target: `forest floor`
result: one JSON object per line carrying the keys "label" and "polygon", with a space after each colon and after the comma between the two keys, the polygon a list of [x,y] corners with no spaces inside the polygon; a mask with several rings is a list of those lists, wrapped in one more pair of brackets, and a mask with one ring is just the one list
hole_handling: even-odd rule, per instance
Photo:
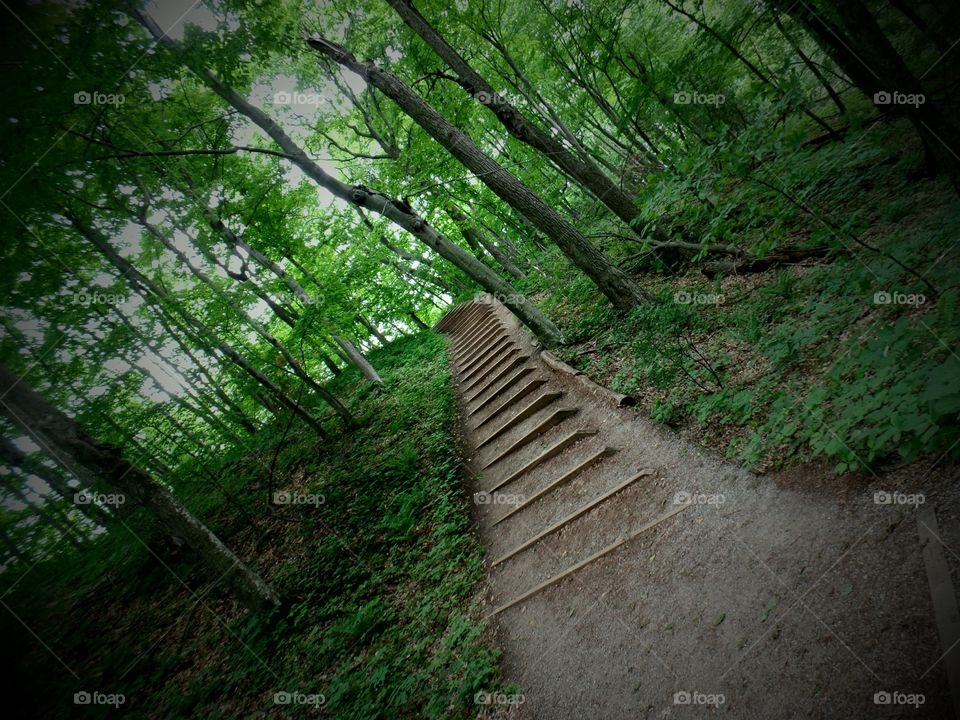
{"label": "forest floor", "polygon": [[[268,427],[197,474],[196,484],[178,488],[182,501],[276,588],[285,601],[281,610],[267,618],[253,618],[234,603],[223,584],[209,577],[192,553],[162,541],[147,517],[137,513],[90,544],[83,554],[66,552],[4,577],[0,598],[6,609],[0,627],[6,667],[1,674],[8,718],[285,718],[289,717],[426,718],[468,717],[476,713],[475,693],[500,691],[497,651],[484,640],[479,593],[483,572],[481,544],[469,530],[468,507],[461,494],[455,407],[442,337],[425,331],[370,352],[386,384],[377,390],[350,369],[331,384],[360,418],[360,427],[343,433],[329,420],[330,438],[321,440],[306,426]],[[119,693],[126,699],[118,706],[73,704],[75,692]],[[287,492],[304,501],[280,506],[270,502],[271,491]],[[299,694],[302,704],[277,704],[277,693]],[[223,502],[223,488],[237,501]]]}
{"label": "forest floor", "polygon": [[710,278],[695,264],[675,273],[647,272],[637,275],[654,301],[622,317],[606,306],[588,285],[574,280],[559,294],[548,289],[537,297],[568,336],[560,357],[603,385],[634,397],[644,414],[761,473],[811,462],[810,473],[881,473],[952,448],[955,461],[960,432],[953,419],[960,410],[960,323],[960,284],[955,273],[960,253],[960,201],[945,179],[926,177],[918,168],[917,144],[904,143],[897,126],[876,126],[851,141],[773,162],[766,170],[771,177],[818,177],[797,191],[795,200],[808,211],[783,212],[782,198],[765,205],[748,192],[748,183],[734,184],[712,201],[724,207],[754,208],[751,222],[720,238],[755,249],[760,254],[770,247],[827,248],[827,256],[757,272],[729,273]]}
{"label": "forest floor", "polygon": [[[698,272],[636,272],[656,302],[621,317],[608,308],[589,281],[573,277],[558,293],[525,287],[571,339],[560,357],[599,382],[638,399],[636,410],[617,409],[582,396],[576,414],[508,461],[515,465],[581,422],[598,430],[522,480],[515,492],[530,494],[551,468],[575,469],[584,450],[615,446],[619,452],[567,484],[553,505],[537,505],[494,527],[501,505],[471,502],[464,492],[456,406],[443,339],[427,331],[370,352],[387,385],[375,391],[349,370],[330,384],[363,421],[358,429],[321,441],[301,427],[274,426],[196,470],[196,484],[177,488],[185,503],[288,599],[280,613],[263,621],[249,619],[189,554],[160,540],[147,517],[133,516],[122,532],[106,532],[82,554],[67,552],[4,581],[0,598],[10,610],[0,628],[12,667],[3,673],[6,697],[33,698],[17,710],[30,717],[279,717],[323,715],[341,717],[685,717],[708,712],[733,717],[945,717],[946,688],[919,534],[918,513],[934,507],[954,587],[960,586],[960,515],[951,447],[958,438],[958,290],[955,276],[960,207],[943,181],[916,176],[916,164],[878,130],[849,157],[847,144],[770,163],[772,171],[811,175],[809,164],[821,165],[823,178],[802,199],[813,208],[830,207],[830,233],[808,216],[786,218],[750,197],[732,197],[758,235],[830,246],[829,257],[802,265],[712,280]],[[484,596],[484,542],[488,565],[553,521],[644,470],[651,471],[598,508],[492,570],[489,596]],[[640,535],[553,586],[493,616],[490,637],[483,616],[630,531]],[[877,302],[875,296],[923,292],[923,283],[908,278],[891,254],[939,287],[921,303]],[[73,692],[122,692],[128,700],[120,709],[75,706]],[[278,691],[324,697],[323,706],[277,707]],[[872,698],[882,692],[924,696],[924,704],[878,707]],[[272,489],[324,500],[287,509],[270,503]],[[924,504],[876,503],[876,493],[924,494]],[[468,454],[471,470],[501,448],[504,440]],[[582,392],[570,377],[553,381],[568,400]],[[468,418],[463,437],[468,449],[485,437]],[[706,708],[675,705],[674,694],[717,703]],[[705,499],[671,514],[678,492]],[[467,481],[469,494],[488,488],[484,471]],[[852,247],[847,230],[881,250]],[[689,302],[699,296],[724,296],[720,302]],[[544,419],[554,405],[529,416]]]}
{"label": "forest floor", "polygon": [[[492,710],[516,717],[581,718],[694,717],[707,713],[738,718],[801,717],[948,717],[950,700],[919,533],[922,510],[935,507],[941,547],[957,585],[960,563],[951,548],[960,548],[960,496],[951,469],[927,458],[882,476],[851,472],[838,480],[831,466],[794,468],[772,475],[756,476],[639,414],[600,400],[579,381],[544,364],[513,319],[500,311],[504,336],[512,339],[483,362],[456,354],[469,345],[454,336],[452,346],[471,472],[470,491],[486,496],[474,515],[487,548],[493,637],[504,653],[503,674],[522,688],[522,695],[494,697]],[[516,389],[479,391],[514,344],[545,383],[487,424],[482,421]],[[489,495],[484,494],[577,427],[598,431]],[[499,558],[643,470],[649,473],[552,534],[501,563]],[[578,412],[504,458],[491,462],[560,407],[577,407]],[[519,416],[531,397],[562,391],[562,397],[530,415],[494,441],[477,448],[498,427]],[[633,532],[635,538],[513,606],[510,602]],[[570,477],[569,473],[603,445],[619,451]],[[509,512],[558,478],[568,478],[553,490],[499,523]],[[890,706],[875,703],[886,692],[894,699]],[[904,501],[877,502],[879,492]]]}

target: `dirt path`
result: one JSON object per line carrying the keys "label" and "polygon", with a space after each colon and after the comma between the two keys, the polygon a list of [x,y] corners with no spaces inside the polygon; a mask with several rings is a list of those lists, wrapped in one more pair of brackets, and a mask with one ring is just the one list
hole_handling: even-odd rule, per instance
{"label": "dirt path", "polygon": [[[490,622],[503,653],[506,678],[522,688],[524,704],[500,709],[529,718],[675,718],[718,716],[737,718],[953,718],[946,668],[958,658],[959,646],[944,659],[918,527],[919,514],[935,508],[939,528],[934,548],[956,576],[960,546],[960,505],[955,487],[943,474],[887,480],[901,485],[861,487],[844,494],[794,490],[726,463],[627,408],[617,407],[618,397],[567,370],[536,346],[502,305],[488,298],[456,307],[435,328],[448,335],[471,469],[477,526],[488,551]],[[905,493],[887,505],[875,501],[877,491]],[[911,504],[917,492],[925,494],[925,505]],[[830,486],[829,478],[808,485]]]}

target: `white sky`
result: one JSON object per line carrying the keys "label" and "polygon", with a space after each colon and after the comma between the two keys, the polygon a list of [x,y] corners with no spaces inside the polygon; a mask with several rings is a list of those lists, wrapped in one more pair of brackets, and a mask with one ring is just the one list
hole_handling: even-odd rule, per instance
{"label": "white sky", "polygon": [[[247,99],[270,114],[293,139],[302,145],[308,133],[312,115],[322,111],[327,112],[344,104],[344,98],[335,96],[339,93],[333,84],[328,82],[321,87],[300,87],[295,77],[285,74],[278,74],[269,78],[262,78],[255,82]],[[150,0],[145,9],[168,36],[175,40],[181,40],[189,23],[211,33],[217,29],[218,19],[205,5],[187,0]],[[269,140],[263,132],[250,121],[235,130],[232,140],[235,145],[254,145],[253,139]],[[286,163],[283,170],[289,183],[298,184],[304,180],[304,173],[294,165]],[[364,81],[354,73],[346,71],[343,75],[344,80],[354,92],[359,93],[366,87]],[[318,203],[324,206],[343,204],[323,188],[317,187]],[[336,177],[341,177],[335,165],[325,158],[313,158],[328,173]],[[239,27],[239,23],[227,13],[227,31],[233,31]],[[161,96],[166,89],[155,84],[150,90],[156,98]],[[282,104],[274,102],[281,93],[291,97],[291,102]]]}

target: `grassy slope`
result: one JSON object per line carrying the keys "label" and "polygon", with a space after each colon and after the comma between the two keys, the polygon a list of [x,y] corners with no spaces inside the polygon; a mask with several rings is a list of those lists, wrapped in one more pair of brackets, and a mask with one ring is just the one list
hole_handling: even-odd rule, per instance
{"label": "grassy slope", "polygon": [[[790,152],[765,164],[760,172],[764,180],[789,189],[813,214],[797,208],[762,185],[720,175],[703,181],[724,218],[708,229],[724,240],[763,251],[786,245],[831,247],[829,259],[757,274],[709,280],[696,269],[676,276],[642,275],[641,280],[658,301],[619,319],[586,282],[574,282],[563,295],[543,299],[574,342],[561,353],[565,359],[599,381],[639,398],[641,408],[657,419],[687,431],[702,442],[761,469],[825,457],[839,471],[892,459],[909,462],[922,454],[943,452],[959,439],[960,377],[957,264],[960,205],[945,180],[919,177],[918,146],[905,126],[881,126],[818,150]],[[667,179],[649,193],[680,200],[669,207],[684,221],[705,213],[697,195],[678,192]],[[889,259],[855,244],[847,230],[917,270],[940,291],[939,297]],[[874,295],[880,291],[927,295],[923,305],[875,304]],[[677,294],[723,296],[719,304],[678,303]]]}
{"label": "grassy slope", "polygon": [[[266,623],[247,616],[205,578],[188,553],[157,544],[162,564],[131,536],[150,537],[145,518],[131,518],[131,533],[121,528],[100,539],[83,557],[61,557],[35,567],[4,599],[79,677],[77,681],[8,614],[3,621],[4,645],[22,652],[6,679],[41,704],[28,712],[31,717],[114,716],[118,711],[72,706],[74,691],[124,692],[128,700],[118,712],[133,717],[179,717],[316,716],[312,706],[274,706],[273,693],[286,691],[325,695],[324,714],[346,718],[460,718],[475,714],[474,693],[498,689],[497,654],[484,643],[478,605],[483,550],[468,528],[468,513],[460,483],[455,410],[443,339],[423,332],[372,354],[387,384],[383,390],[371,391],[352,371],[338,378],[336,392],[351,399],[364,427],[324,443],[294,427],[276,461],[274,488],[324,495],[322,506],[282,506],[266,512],[267,482],[280,430],[268,430],[229,462],[221,475],[264,534],[259,538],[207,480],[177,486],[185,501],[288,598],[287,607]],[[16,571],[3,580],[12,585]]]}

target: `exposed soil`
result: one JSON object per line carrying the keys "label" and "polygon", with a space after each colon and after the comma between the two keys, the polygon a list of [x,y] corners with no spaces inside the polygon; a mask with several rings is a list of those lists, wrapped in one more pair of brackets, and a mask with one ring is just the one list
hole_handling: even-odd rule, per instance
{"label": "exposed soil", "polygon": [[[958,583],[960,531],[956,468],[941,467],[931,458],[882,476],[850,474],[838,479],[827,464],[810,463],[769,476],[752,474],[628,409],[619,409],[603,392],[545,362],[525,332],[501,305],[487,300],[469,319],[444,329],[449,335],[474,493],[490,490],[578,429],[597,431],[502,486],[498,500],[475,505],[477,528],[488,550],[490,613],[633,532],[637,536],[526,599],[491,616],[492,634],[504,653],[504,675],[522,689],[524,704],[497,709],[517,718],[653,718],[715,715],[736,718],[946,718],[953,712],[917,529],[918,504],[876,502],[876,492],[922,493],[936,510],[943,552]],[[555,523],[644,470],[649,472],[581,516],[494,567],[492,563]],[[477,396],[477,391],[504,368],[499,359],[511,346],[530,356],[531,372],[507,388],[512,372]],[[617,449],[496,525],[498,519],[606,447]],[[539,397],[551,392],[563,393],[489,444],[477,446]],[[491,465],[483,468],[561,408],[577,412]],[[475,427],[532,378],[546,380],[479,429]],[[495,329],[489,338],[508,337],[511,343],[477,364],[487,350],[476,332],[480,325]],[[923,704],[875,704],[875,694],[900,692],[900,701],[923,695]]]}

